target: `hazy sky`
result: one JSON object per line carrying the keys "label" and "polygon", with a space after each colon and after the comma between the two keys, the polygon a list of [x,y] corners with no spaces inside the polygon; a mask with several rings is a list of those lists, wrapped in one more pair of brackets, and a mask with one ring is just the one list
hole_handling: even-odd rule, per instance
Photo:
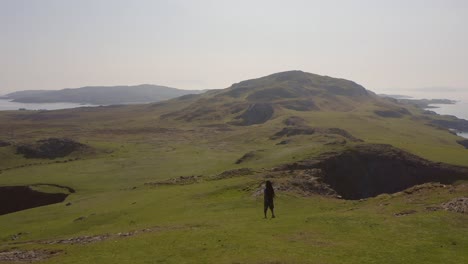
{"label": "hazy sky", "polygon": [[225,88],[235,82],[276,72],[294,69],[353,80],[372,90],[390,92],[394,89],[430,87],[447,87],[468,88],[468,1],[462,0],[364,0],[320,1],[304,0],[266,1],[244,0],[186,0],[149,1],[97,0],[0,0],[0,94],[16,90],[33,89],[56,89],[94,85],[109,85],[150,83],[189,89]]}

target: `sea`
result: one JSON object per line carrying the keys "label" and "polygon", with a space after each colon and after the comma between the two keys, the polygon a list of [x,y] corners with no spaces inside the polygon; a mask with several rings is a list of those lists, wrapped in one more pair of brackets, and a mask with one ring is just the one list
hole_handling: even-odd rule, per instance
{"label": "sea", "polygon": [[81,107],[94,107],[99,105],[84,104],[72,103],[60,102],[62,103],[26,103],[12,102],[11,99],[0,99],[0,111],[11,110],[52,110],[65,109]]}
{"label": "sea", "polygon": [[[468,120],[468,91],[436,92],[419,91],[411,90],[407,90],[405,91],[399,91],[398,94],[401,95],[405,95],[415,99],[449,99],[457,102],[454,104],[434,104],[429,108],[427,110],[433,111],[439,114],[444,115],[451,115],[455,116],[459,118]],[[463,132],[457,135],[468,138],[468,132]]]}

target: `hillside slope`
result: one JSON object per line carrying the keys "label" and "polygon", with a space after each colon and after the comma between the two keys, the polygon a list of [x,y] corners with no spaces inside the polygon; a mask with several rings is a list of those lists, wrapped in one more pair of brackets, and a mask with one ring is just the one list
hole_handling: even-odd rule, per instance
{"label": "hillside slope", "polygon": [[[468,150],[457,142],[460,138],[435,123],[451,119],[425,112],[416,106],[378,97],[355,82],[294,71],[275,74],[235,84],[228,88],[195,95],[188,95],[153,104],[111,106],[50,111],[0,111],[0,131],[0,186],[0,190],[20,190],[43,197],[59,196],[65,201],[46,201],[48,205],[34,208],[32,201],[21,208],[29,209],[0,215],[0,261],[41,261],[47,263],[366,263],[465,263],[468,258],[468,215],[462,211],[468,187]],[[272,180],[277,196],[275,202],[276,219],[263,219],[263,183]]]}

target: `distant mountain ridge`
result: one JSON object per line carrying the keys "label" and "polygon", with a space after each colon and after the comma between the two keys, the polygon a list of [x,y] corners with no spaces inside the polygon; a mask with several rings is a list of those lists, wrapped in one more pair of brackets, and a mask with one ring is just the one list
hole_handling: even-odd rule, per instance
{"label": "distant mountain ridge", "polygon": [[31,90],[19,91],[7,94],[3,98],[11,99],[15,102],[28,103],[47,103],[64,102],[101,105],[139,103],[144,103],[157,102],[170,99],[189,94],[199,94],[205,92],[202,90],[185,90],[163,86],[146,84],[132,86],[90,86],[78,88],[70,88],[59,90]]}

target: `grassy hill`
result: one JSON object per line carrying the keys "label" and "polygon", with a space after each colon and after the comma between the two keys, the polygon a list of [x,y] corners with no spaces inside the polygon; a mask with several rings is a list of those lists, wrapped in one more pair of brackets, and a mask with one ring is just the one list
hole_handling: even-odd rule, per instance
{"label": "grassy hill", "polygon": [[[468,165],[467,149],[456,142],[461,139],[433,122],[452,120],[448,117],[426,113],[416,106],[378,97],[354,82],[301,72],[293,70],[235,84],[228,88],[197,95],[188,95],[158,103],[150,104],[71,109],[52,111],[5,111],[0,113],[0,133],[0,180],[0,186],[28,186],[43,193],[62,193],[68,196],[63,202],[7,214],[0,215],[0,261],[22,257],[28,260],[41,259],[46,263],[373,263],[463,263],[468,261],[468,215],[445,210],[445,203],[468,194],[468,181],[463,167]],[[329,179],[332,174],[358,184],[358,190],[374,190],[380,185],[365,186],[382,175],[393,184],[392,177],[404,183],[386,193],[371,194],[362,200],[343,196],[343,191]],[[19,145],[50,156],[51,148],[40,139],[67,138],[86,146],[56,158],[26,157],[17,153]],[[267,179],[272,180],[277,192],[275,219],[263,219],[262,183]],[[413,176],[417,180],[407,186],[405,180]],[[434,178],[426,177],[428,173],[439,172]]]}
{"label": "grassy hill", "polygon": [[189,94],[197,94],[203,92],[199,90],[184,90],[162,86],[145,84],[134,86],[107,86],[109,87],[95,86],[69,89],[55,90],[31,90],[14,92],[3,96],[16,102],[27,103],[42,103],[65,102],[101,105],[157,102]]}

